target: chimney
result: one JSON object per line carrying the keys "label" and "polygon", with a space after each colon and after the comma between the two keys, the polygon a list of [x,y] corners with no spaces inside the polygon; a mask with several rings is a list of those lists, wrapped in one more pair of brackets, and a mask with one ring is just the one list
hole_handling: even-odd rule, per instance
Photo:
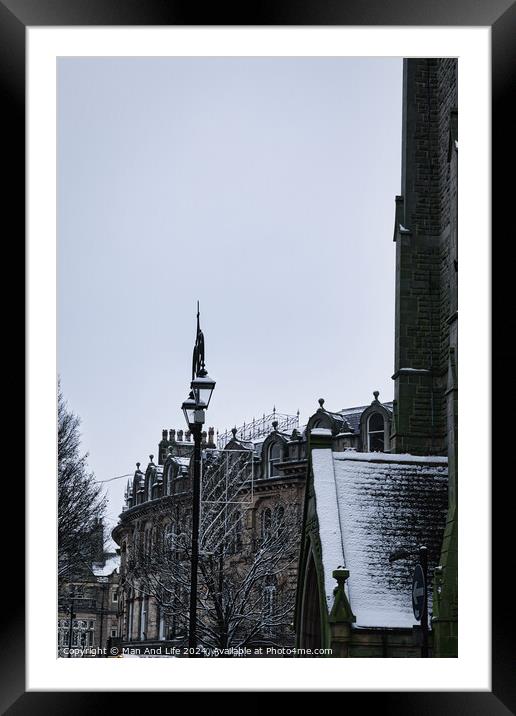
{"label": "chimney", "polygon": [[171,442],[175,442],[175,436],[176,432],[174,429],[170,429],[169,432],[169,441]]}
{"label": "chimney", "polygon": [[204,448],[206,445],[206,441],[207,435],[206,431],[203,431],[201,435],[202,438],[201,442],[201,444]]}
{"label": "chimney", "polygon": [[162,439],[163,441],[167,441],[167,431],[168,430],[164,429],[162,431]]}
{"label": "chimney", "polygon": [[214,444],[214,429],[213,427],[209,427],[208,432],[208,445],[213,446]]}
{"label": "chimney", "polygon": [[183,430],[178,430],[177,433],[177,438],[179,442],[182,442],[183,440]]}
{"label": "chimney", "polygon": [[190,442],[191,435],[191,431],[190,430],[186,430],[185,435],[185,440],[188,442]]}

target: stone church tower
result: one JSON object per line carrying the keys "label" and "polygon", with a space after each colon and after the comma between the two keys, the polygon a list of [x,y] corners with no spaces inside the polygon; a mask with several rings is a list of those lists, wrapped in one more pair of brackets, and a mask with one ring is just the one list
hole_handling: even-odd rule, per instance
{"label": "stone church tower", "polygon": [[391,435],[391,450],[396,453],[410,453],[416,455],[447,455],[449,460],[449,511],[441,558],[441,570],[437,578],[433,628],[436,636],[436,656],[455,656],[457,652],[457,266],[457,164],[458,160],[457,115],[457,61],[453,59],[409,59],[404,61],[402,153],[402,195],[396,198],[395,228],[396,256],[395,360],[394,370],[395,392],[393,428]]}

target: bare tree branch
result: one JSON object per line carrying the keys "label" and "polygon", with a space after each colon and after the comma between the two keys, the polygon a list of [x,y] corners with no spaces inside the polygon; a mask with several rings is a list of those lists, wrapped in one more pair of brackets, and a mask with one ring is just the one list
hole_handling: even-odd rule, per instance
{"label": "bare tree branch", "polygon": [[106,498],[103,494],[101,486],[96,484],[87,468],[87,455],[80,455],[80,419],[68,409],[59,383],[58,390],[58,577],[63,578],[70,578],[80,572],[94,560],[95,552],[99,549],[98,540],[99,536],[98,523],[105,511]]}

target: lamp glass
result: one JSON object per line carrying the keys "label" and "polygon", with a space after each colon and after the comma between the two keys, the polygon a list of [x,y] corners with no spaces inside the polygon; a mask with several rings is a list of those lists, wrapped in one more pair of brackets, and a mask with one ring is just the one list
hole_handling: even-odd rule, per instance
{"label": "lamp glass", "polygon": [[215,385],[215,381],[207,375],[202,376],[198,376],[192,380],[191,387],[196,401],[198,405],[203,405],[203,407],[208,408]]}
{"label": "lamp glass", "polygon": [[190,426],[194,424],[194,418],[196,407],[196,401],[192,398],[194,397],[190,397],[182,403],[182,409],[184,414],[187,425]]}

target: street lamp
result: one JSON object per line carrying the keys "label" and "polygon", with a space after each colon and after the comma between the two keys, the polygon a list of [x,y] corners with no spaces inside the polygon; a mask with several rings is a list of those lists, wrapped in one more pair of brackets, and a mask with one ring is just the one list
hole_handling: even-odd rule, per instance
{"label": "street lamp", "polygon": [[215,385],[215,381],[209,377],[206,370],[202,368],[199,375],[194,378],[191,383],[191,386],[195,401],[199,405],[204,405],[206,410],[208,408]]}
{"label": "street lamp", "polygon": [[189,397],[184,401],[182,405],[182,409],[184,414],[187,425],[190,427],[194,424],[195,417],[196,403],[193,396],[193,391],[191,391]]}
{"label": "street lamp", "polygon": [[197,308],[197,328],[196,339],[193,351],[191,390],[188,398],[183,402],[182,407],[186,422],[193,436],[194,441],[193,466],[192,517],[191,579],[190,592],[189,633],[189,646],[192,651],[190,656],[196,657],[197,639],[197,592],[199,548],[200,493],[202,427],[205,420],[205,411],[208,407],[216,382],[208,376],[205,366],[204,347],[204,337],[200,327],[199,302]]}

